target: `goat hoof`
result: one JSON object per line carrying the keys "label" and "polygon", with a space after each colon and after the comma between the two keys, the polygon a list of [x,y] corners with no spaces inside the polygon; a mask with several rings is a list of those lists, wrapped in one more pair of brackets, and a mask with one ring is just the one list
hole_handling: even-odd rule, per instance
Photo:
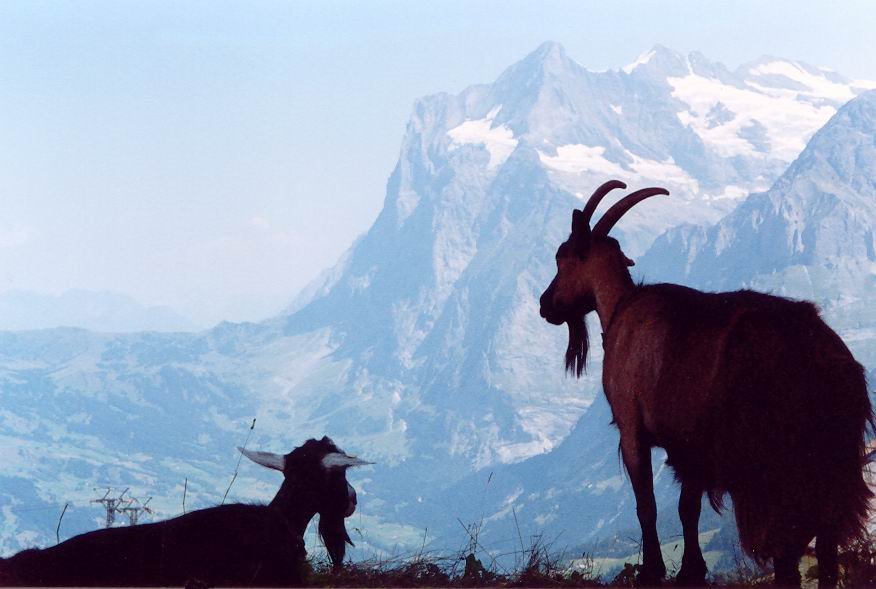
{"label": "goat hoof", "polygon": [[661,586],[666,574],[665,567],[661,567],[645,568],[643,567],[640,572],[638,578],[638,586],[643,587],[656,587]]}
{"label": "goat hoof", "polygon": [[681,587],[704,587],[706,584],[706,572],[705,568],[695,570],[691,568],[682,567],[681,570],[675,578],[675,585]]}

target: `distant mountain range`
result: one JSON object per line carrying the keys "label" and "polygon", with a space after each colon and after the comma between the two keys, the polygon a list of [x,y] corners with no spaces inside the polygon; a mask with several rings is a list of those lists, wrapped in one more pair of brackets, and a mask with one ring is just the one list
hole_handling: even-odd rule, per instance
{"label": "distant mountain range", "polygon": [[20,290],[0,291],[0,330],[22,330],[47,329],[59,327],[77,327],[99,332],[178,331],[193,331],[199,329],[194,323],[168,307],[162,306],[144,306],[128,296],[116,293],[79,290],[66,291],[56,296]]}
{"label": "distant mountain range", "polygon": [[[422,546],[452,548],[468,540],[459,522],[483,522],[482,540],[492,551],[514,549],[523,533],[558,537],[558,545],[592,548],[596,541],[614,555],[632,549],[616,535],[635,526],[635,510],[616,455],[617,439],[600,393],[601,349],[593,345],[589,373],[578,382],[565,377],[561,366],[566,334],[538,316],[537,299],[554,274],[553,253],[568,234],[571,212],[599,183],[616,176],[634,187],[656,184],[670,187],[674,196],[636,207],[613,232],[646,278],[719,288],[761,285],[818,301],[871,371],[875,326],[866,310],[873,244],[872,190],[874,93],[860,94],[873,85],[789,60],[766,58],[732,71],[695,53],[685,57],[659,45],[625,68],[594,73],[574,62],[558,44],[546,43],[491,83],[417,100],[402,141],[400,160],[390,176],[384,208],[368,233],[280,316],[260,324],[224,324],[197,334],[98,334],[77,329],[0,335],[0,512],[0,551],[49,542],[64,501],[74,504],[64,521],[66,534],[94,527],[98,512],[87,504],[98,485],[130,486],[164,514],[178,513],[185,483],[191,508],[220,500],[253,416],[258,419],[250,445],[283,452],[310,436],[330,434],[342,447],[379,463],[350,475],[359,490],[360,509],[351,522],[360,555]],[[270,497],[279,481],[245,469],[230,495],[247,499]],[[663,523],[674,526],[674,484],[663,470],[657,480]],[[708,515],[702,531],[718,529],[722,522]]]}

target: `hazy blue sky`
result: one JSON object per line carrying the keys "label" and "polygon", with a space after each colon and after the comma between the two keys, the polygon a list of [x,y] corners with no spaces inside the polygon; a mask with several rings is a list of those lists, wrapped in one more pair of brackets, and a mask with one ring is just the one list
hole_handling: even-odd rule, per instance
{"label": "hazy blue sky", "polygon": [[851,78],[876,79],[872,28],[876,20],[876,2],[733,1],[575,2],[454,1],[450,2],[252,2],[94,2],[0,2],[0,290],[27,289],[52,294],[75,288],[121,292],[148,304],[166,304],[199,321],[260,319],[282,308],[300,287],[335,260],[370,225],[382,205],[385,182],[394,165],[409,111],[416,97],[439,91],[457,92],[472,83],[487,82],[546,40],[562,42],[570,56],[589,69],[619,68],[658,42],[683,52],[697,50],[732,67],[767,53],[833,68]]}

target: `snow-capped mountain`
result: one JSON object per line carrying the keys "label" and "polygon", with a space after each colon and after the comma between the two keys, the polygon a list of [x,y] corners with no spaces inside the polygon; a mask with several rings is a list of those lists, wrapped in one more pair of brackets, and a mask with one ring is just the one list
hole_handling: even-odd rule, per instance
{"label": "snow-capped mountain", "polygon": [[[875,319],[873,289],[876,280],[876,91],[870,91],[849,102],[814,136],[800,156],[768,191],[751,195],[733,212],[712,227],[686,225],[669,231],[658,239],[642,260],[642,266],[661,268],[661,277],[716,290],[746,286],[819,302],[831,323],[844,331],[847,341],[863,341],[871,337]],[[864,350],[866,364],[872,366],[876,358]]]}
{"label": "snow-capped mountain", "polygon": [[[860,360],[876,373],[876,321],[873,292],[876,279],[876,241],[876,91],[870,91],[849,102],[814,136],[806,148],[768,192],[752,194],[720,222],[712,226],[683,226],[666,231],[637,262],[637,269],[650,278],[691,285],[711,290],[736,289],[746,285],[819,302],[829,322],[838,329]],[[541,533],[549,540],[574,532],[576,541],[589,550],[602,543],[601,551],[626,556],[638,549],[614,538],[611,532],[627,528],[631,537],[638,538],[633,496],[617,455],[619,437],[615,429],[607,426],[612,416],[602,394],[556,449],[516,464],[502,465],[474,474],[445,491],[437,503],[456,502],[462,506],[464,496],[478,499],[465,504],[464,521],[486,521],[481,539],[487,547],[507,550],[509,541],[516,539],[518,524],[527,533]],[[662,453],[654,453],[655,484],[665,541],[681,531],[675,513],[677,489],[662,463]],[[700,530],[705,532],[733,524],[732,517],[720,519],[705,505]],[[711,544],[705,541],[707,561],[721,559],[723,533]]]}
{"label": "snow-capped mountain", "polygon": [[[568,233],[571,209],[608,177],[620,177],[631,185],[660,184],[673,189],[673,200],[637,206],[616,232],[630,255],[643,253],[660,232],[684,222],[715,223],[751,190],[768,188],[844,101],[864,87],[828,72],[782,60],[765,60],[733,72],[696,54],[685,57],[658,46],[624,69],[592,73],[569,58],[558,44],[547,43],[490,83],[418,100],[404,134],[399,161],[389,180],[383,210],[368,233],[356,241],[338,265],[298,297],[285,314],[263,324],[224,324],[199,334],[96,334],[74,329],[0,336],[0,509],[4,514],[0,552],[49,540],[65,501],[75,504],[64,520],[67,535],[92,527],[100,512],[87,506],[96,486],[130,486],[136,495],[150,494],[161,516],[180,512],[184,487],[190,508],[220,500],[236,463],[233,447],[242,443],[253,417],[258,421],[249,446],[285,452],[309,436],[332,435],[341,446],[380,464],[350,474],[361,501],[353,538],[365,549],[420,545],[426,529],[433,546],[449,546],[464,537],[454,519],[473,517],[473,491],[490,471],[501,505],[484,498],[484,512],[499,534],[517,512],[527,530],[566,522],[573,504],[582,511],[565,541],[574,546],[629,524],[632,507],[619,506],[624,490],[604,411],[587,411],[599,391],[600,353],[593,345],[589,375],[577,382],[565,377],[561,367],[566,334],[540,319],[536,300],[553,275],[553,253]],[[270,496],[278,481],[245,466],[230,495],[247,499]]]}

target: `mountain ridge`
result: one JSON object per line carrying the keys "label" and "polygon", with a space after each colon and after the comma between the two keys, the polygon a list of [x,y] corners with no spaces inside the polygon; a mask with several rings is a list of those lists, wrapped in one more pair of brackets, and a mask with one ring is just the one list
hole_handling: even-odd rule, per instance
{"label": "mountain ridge", "polygon": [[49,329],[59,327],[77,327],[103,332],[160,331],[164,332],[193,331],[204,328],[198,326],[169,307],[143,305],[127,295],[104,291],[69,290],[56,295],[51,295],[22,290],[8,290],[0,293],[0,330]]}

